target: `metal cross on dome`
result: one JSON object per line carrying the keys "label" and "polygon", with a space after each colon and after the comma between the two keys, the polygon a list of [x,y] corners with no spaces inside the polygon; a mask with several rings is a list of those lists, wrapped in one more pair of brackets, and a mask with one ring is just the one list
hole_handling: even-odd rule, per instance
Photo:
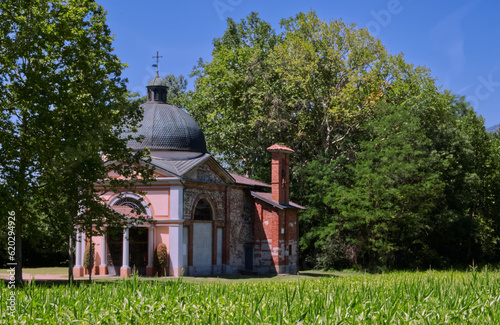
{"label": "metal cross on dome", "polygon": [[155,59],[156,57],[156,64],[153,64],[152,66],[157,68],[158,71],[159,58],[161,58],[164,56],[159,56],[159,51],[157,51],[157,55],[152,57]]}

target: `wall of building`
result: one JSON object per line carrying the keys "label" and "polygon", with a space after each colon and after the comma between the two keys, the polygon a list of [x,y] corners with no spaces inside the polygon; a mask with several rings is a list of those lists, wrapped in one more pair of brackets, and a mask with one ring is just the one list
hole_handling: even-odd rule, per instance
{"label": "wall of building", "polygon": [[279,259],[279,217],[277,213],[271,205],[258,200],[255,203],[255,210],[253,226],[254,240],[254,270],[258,273],[278,273]]}
{"label": "wall of building", "polygon": [[286,267],[285,268],[283,273],[295,274],[299,271],[298,267],[299,263],[299,237],[298,214],[298,210],[286,210],[285,235],[285,256],[284,263]]}
{"label": "wall of building", "polygon": [[245,247],[251,246],[253,242],[252,215],[253,217],[253,198],[245,192],[243,188],[233,187],[229,189],[229,203],[230,209],[228,225],[228,229],[225,249],[228,257],[228,262],[227,273],[231,274],[235,274],[245,270]]}
{"label": "wall of building", "polygon": [[[183,202],[184,232],[187,236],[187,265],[184,266],[186,275],[201,275],[220,274],[225,273],[224,265],[227,258],[222,250],[217,250],[217,245],[221,239],[217,236],[224,236],[225,232],[228,209],[227,204],[228,200],[227,187],[218,175],[206,164],[203,164],[184,176],[185,182]],[[212,209],[213,221],[204,221],[194,220],[194,212],[197,204],[200,199],[204,199],[209,202]],[[217,266],[217,261],[221,261],[222,265]]]}
{"label": "wall of building", "polygon": [[254,227],[254,272],[262,273],[296,274],[298,270],[298,229],[297,210],[289,209],[280,209],[257,199],[255,204]]}
{"label": "wall of building", "polygon": [[155,235],[154,246],[154,250],[160,243],[164,243],[167,247],[167,250],[170,255],[169,234],[169,227],[167,226],[155,226],[155,232],[154,230]]}
{"label": "wall of building", "polygon": [[[252,233],[253,198],[240,187],[228,186],[222,183],[221,177],[205,164],[188,173],[184,191],[184,225],[188,228],[187,232],[189,236],[188,245],[188,274],[195,275],[208,272],[206,265],[202,266],[198,258],[203,250],[202,246],[211,246],[212,274],[237,274],[244,269],[244,255],[245,245],[252,245],[253,240]],[[201,198],[209,201],[213,209],[214,218],[210,230],[206,222],[193,220],[194,212],[197,203]],[[206,237],[211,235],[211,240]],[[205,252],[205,256],[210,255]]]}
{"label": "wall of building", "polygon": [[169,197],[169,187],[166,188],[161,188],[150,190],[146,192],[145,198],[150,205],[150,209],[152,210],[154,219],[169,219],[169,211],[170,207],[169,206],[170,202]]}
{"label": "wall of building", "polygon": [[197,201],[203,198],[207,199],[210,203],[213,209],[214,220],[225,220],[226,212],[225,204],[226,200],[226,186],[209,184],[204,184],[189,182],[184,189],[184,204],[183,208],[184,216],[184,220],[192,220]]}

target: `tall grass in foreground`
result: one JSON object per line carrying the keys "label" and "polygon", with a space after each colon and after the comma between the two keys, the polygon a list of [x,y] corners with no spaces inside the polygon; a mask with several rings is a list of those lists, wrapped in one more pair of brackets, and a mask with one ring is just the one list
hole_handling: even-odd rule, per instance
{"label": "tall grass in foreground", "polygon": [[179,280],[165,281],[141,281],[136,279],[114,282],[49,287],[42,285],[29,285],[17,290],[17,308],[14,318],[5,318],[5,306],[8,289],[5,284],[0,284],[1,302],[0,311],[2,315],[0,321],[9,323],[42,324],[226,324],[326,324],[389,323],[432,324],[455,323],[500,324],[500,272],[445,272],[429,271],[421,273],[393,273],[381,275],[367,275],[342,278],[324,278],[307,280],[252,283],[234,283],[187,284]]}

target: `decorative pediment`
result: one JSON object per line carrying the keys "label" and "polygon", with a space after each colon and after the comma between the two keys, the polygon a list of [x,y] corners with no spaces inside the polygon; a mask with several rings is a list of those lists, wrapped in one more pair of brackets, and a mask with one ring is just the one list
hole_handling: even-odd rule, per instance
{"label": "decorative pediment", "polygon": [[223,169],[212,157],[182,176],[183,180],[215,184],[233,184],[234,180],[225,169]]}

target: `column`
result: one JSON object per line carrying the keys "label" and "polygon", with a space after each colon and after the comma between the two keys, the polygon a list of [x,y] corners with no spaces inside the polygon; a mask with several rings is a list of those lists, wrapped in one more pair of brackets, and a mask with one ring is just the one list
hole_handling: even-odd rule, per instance
{"label": "column", "polygon": [[146,267],[146,276],[153,276],[154,274],[153,260],[154,256],[154,226],[150,225],[149,229],[148,240],[148,263]]}
{"label": "column", "polygon": [[81,244],[80,255],[80,261],[82,265],[82,276],[86,275],[85,274],[85,268],[83,265],[84,257],[86,246],[86,236],[85,232],[82,231],[81,234],[81,241],[80,246]]}
{"label": "column", "polygon": [[75,264],[73,270],[73,275],[78,277],[83,276],[83,271],[82,262],[81,255],[82,257],[81,250],[81,233],[78,227],[77,229],[76,236],[76,240],[75,244],[76,248],[75,259]]}
{"label": "column", "polygon": [[129,277],[131,273],[131,269],[129,265],[129,228],[130,227],[126,226],[123,236],[123,245],[122,266],[120,270],[120,277]]}
{"label": "column", "polygon": [[106,275],[107,273],[107,262],[106,235],[104,232],[101,239],[101,263],[99,267],[99,275]]}
{"label": "column", "polygon": [[80,268],[82,267],[81,258],[81,234],[78,228],[76,235],[76,254],[75,259],[76,257],[75,264],[75,268]]}
{"label": "column", "polygon": [[183,274],[183,255],[182,251],[183,245],[183,226],[182,222],[183,218],[183,186],[170,186],[170,220],[179,220],[180,224],[174,224],[169,227],[169,249],[170,255],[169,274],[177,277]]}

